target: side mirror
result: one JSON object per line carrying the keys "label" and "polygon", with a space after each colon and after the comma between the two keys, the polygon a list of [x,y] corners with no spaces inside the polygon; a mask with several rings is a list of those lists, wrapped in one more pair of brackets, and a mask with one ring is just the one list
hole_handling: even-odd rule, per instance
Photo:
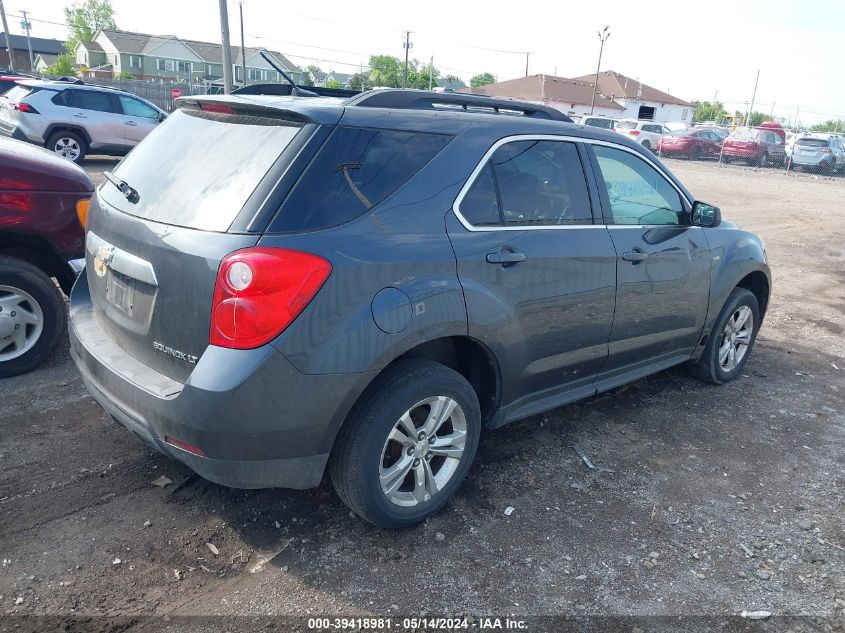
{"label": "side mirror", "polygon": [[158,118],[159,122],[163,122],[167,117],[168,116],[166,113],[162,112],[163,113],[160,113]]}
{"label": "side mirror", "polygon": [[721,222],[721,213],[718,207],[699,201],[695,201],[692,206],[691,219],[692,226],[709,227],[717,227]]}

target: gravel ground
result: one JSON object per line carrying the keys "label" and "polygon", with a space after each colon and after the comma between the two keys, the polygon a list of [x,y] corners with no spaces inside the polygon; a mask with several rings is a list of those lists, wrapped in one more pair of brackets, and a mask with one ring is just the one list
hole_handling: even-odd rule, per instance
{"label": "gravel ground", "polygon": [[[845,450],[845,179],[702,163],[666,161],[699,198],[720,205],[725,216],[764,236],[774,274],[772,305],[743,378],[722,387],[701,384],[678,368],[483,435],[476,466],[450,506],[424,524],[400,533],[375,529],[348,513],[327,483],[312,491],[236,491],[209,483],[137,442],[104,414],[83,388],[64,345],[40,370],[0,382],[0,608],[6,626],[18,615],[52,615],[67,630],[81,630],[67,623],[77,616],[133,616],[128,620],[85,620],[94,628],[125,630],[181,615],[475,615],[734,616],[745,610],[841,620],[845,603]],[[234,620],[227,630],[254,630],[255,620]],[[111,168],[115,161],[97,160],[86,165],[91,173]],[[571,446],[577,445],[598,467],[590,471]],[[151,484],[162,475],[173,482],[163,488]]]}

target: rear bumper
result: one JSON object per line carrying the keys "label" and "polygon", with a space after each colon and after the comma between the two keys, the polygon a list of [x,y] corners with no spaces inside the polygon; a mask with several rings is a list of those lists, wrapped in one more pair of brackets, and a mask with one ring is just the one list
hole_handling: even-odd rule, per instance
{"label": "rear bumper", "polygon": [[798,154],[793,152],[790,159],[794,165],[822,167],[831,165],[832,159],[832,155],[826,155],[822,157],[816,156],[810,156]]}
{"label": "rear bumper", "polygon": [[[118,422],[160,452],[182,462],[203,477],[218,484],[239,488],[281,487],[303,489],[319,485],[336,433],[355,400],[369,381],[370,374],[302,375],[271,345],[249,351],[209,347],[198,362],[187,382],[182,384],[155,371],[122,351],[100,328],[90,300],[86,275],[80,276],[71,294],[70,323],[71,354],[91,395]],[[164,438],[173,438],[203,450],[200,456],[166,442]]]}
{"label": "rear bumper", "polygon": [[693,146],[681,145],[673,144],[669,145],[661,143],[657,146],[660,152],[665,155],[692,155],[697,149]]}
{"label": "rear bumper", "polygon": [[752,149],[729,147],[725,147],[723,150],[723,155],[736,158],[755,158],[762,155],[763,151],[759,149]]}
{"label": "rear bumper", "polygon": [[36,141],[31,141],[21,129],[15,125],[0,121],[0,135],[27,142],[38,142]]}

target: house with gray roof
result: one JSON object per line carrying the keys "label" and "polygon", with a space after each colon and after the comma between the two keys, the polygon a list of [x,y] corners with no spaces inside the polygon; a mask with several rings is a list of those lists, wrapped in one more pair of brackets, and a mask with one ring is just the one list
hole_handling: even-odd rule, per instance
{"label": "house with gray roof", "polygon": [[[9,37],[16,70],[22,72],[30,72],[34,69],[30,66],[29,47],[26,36],[10,34]],[[56,56],[65,52],[65,43],[59,40],[31,37],[30,42],[33,54],[33,63],[40,54]],[[9,68],[9,52],[6,48],[6,37],[4,32],[0,32],[0,69]]]}
{"label": "house with gray roof", "polygon": [[[173,35],[154,35],[127,31],[99,30],[91,42],[80,42],[75,49],[75,61],[82,74],[117,77],[124,73],[140,80],[197,83],[217,83],[223,78],[222,48],[221,44],[179,38]],[[298,83],[302,83],[304,72],[281,53],[262,48],[246,47],[243,56],[240,47],[232,46],[234,83],[238,85],[261,83],[287,83],[284,79],[260,54],[263,50]],[[244,56],[246,61],[246,79],[243,70]]]}

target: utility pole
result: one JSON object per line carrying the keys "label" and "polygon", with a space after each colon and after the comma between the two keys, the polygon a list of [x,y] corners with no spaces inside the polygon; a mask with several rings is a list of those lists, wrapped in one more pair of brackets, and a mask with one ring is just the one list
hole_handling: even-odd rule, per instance
{"label": "utility pole", "polygon": [[529,60],[530,52],[526,52],[525,54],[526,56],[525,75],[527,78],[528,74],[529,64]]}
{"label": "utility pole", "polygon": [[760,72],[758,69],[756,77],[755,83],[749,110],[746,119],[745,126],[749,126],[751,115],[752,117],[753,111],[754,101],[756,97],[756,92],[758,84]]}
{"label": "utility pole", "polygon": [[796,108],[793,126],[792,127],[797,129],[798,127],[798,116],[800,108],[800,106],[797,106]]}
{"label": "utility pole", "polygon": [[770,119],[774,118],[773,117],[773,114],[775,106],[775,102],[773,102],[770,113]]}
{"label": "utility pole", "polygon": [[402,87],[405,88],[407,87],[408,72],[409,64],[409,52],[412,45],[410,42],[410,37],[411,31],[407,30],[405,32],[406,37],[403,46],[405,50],[405,57],[403,78]]}
{"label": "utility pole", "polygon": [[226,0],[219,0],[219,7],[221,28],[222,50],[223,76],[224,82],[224,90],[227,94],[232,91],[233,83],[232,79],[233,69],[230,45],[228,14]]}
{"label": "utility pole", "polygon": [[244,30],[243,11],[243,0],[239,1],[240,22],[241,44],[242,65],[243,81],[243,86],[247,85],[246,61],[245,54]]}
{"label": "utility pole", "polygon": [[433,88],[433,54],[430,59],[429,72],[429,90],[430,92]]}
{"label": "utility pole", "polygon": [[23,19],[21,22],[21,26],[25,29],[30,63],[30,72],[34,71],[34,59],[31,42],[30,35],[31,22],[27,18],[27,12],[22,10]]}
{"label": "utility pole", "polygon": [[598,81],[603,50],[603,46],[606,40],[610,37],[609,26],[605,26],[603,30],[598,32],[598,36],[601,42],[600,46],[600,50],[592,95],[590,115],[592,115],[594,111],[594,107],[598,84]]}
{"label": "utility pole", "polygon": [[2,18],[2,25],[5,33],[6,47],[8,52],[9,62],[9,70],[14,73],[15,71],[14,54],[14,50],[11,45],[10,35],[5,12],[3,5],[3,0],[0,0],[0,18]]}

